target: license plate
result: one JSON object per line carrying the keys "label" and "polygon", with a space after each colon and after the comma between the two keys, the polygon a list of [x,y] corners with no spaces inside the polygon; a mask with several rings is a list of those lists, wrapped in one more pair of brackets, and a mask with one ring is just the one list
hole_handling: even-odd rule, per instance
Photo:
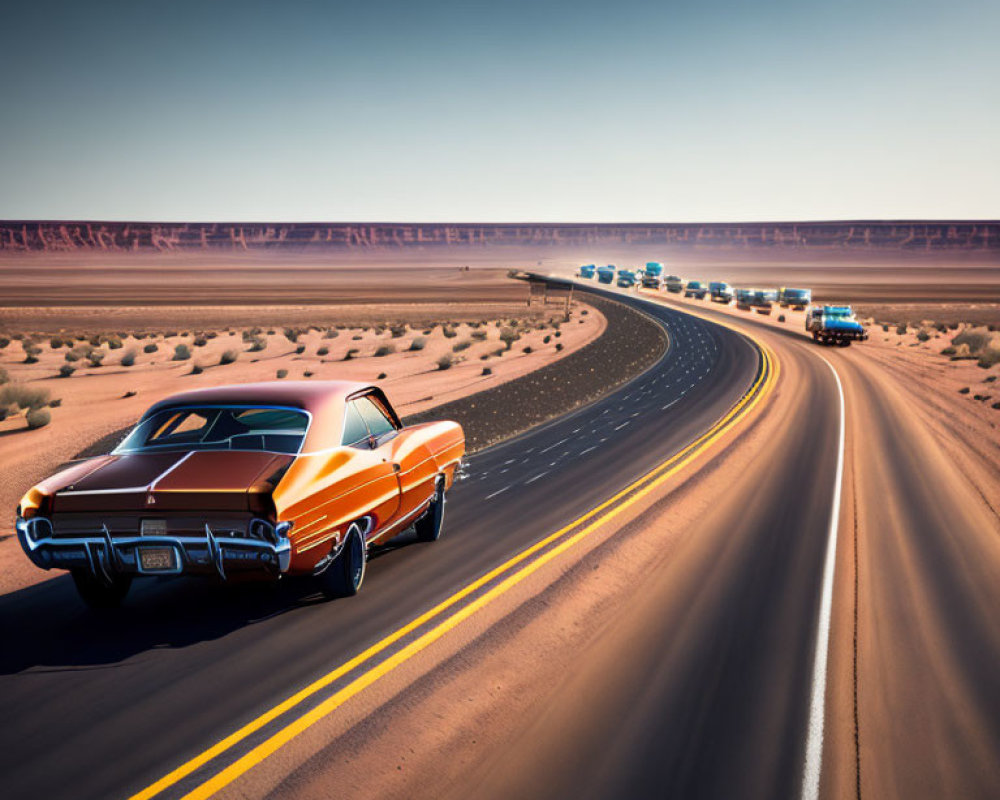
{"label": "license plate", "polygon": [[140,535],[145,536],[167,536],[167,529],[166,520],[162,519],[142,519],[140,525]]}
{"label": "license plate", "polygon": [[141,569],[146,572],[165,571],[172,571],[176,569],[175,550],[170,547],[155,548],[151,547],[144,547],[139,549],[139,557]]}

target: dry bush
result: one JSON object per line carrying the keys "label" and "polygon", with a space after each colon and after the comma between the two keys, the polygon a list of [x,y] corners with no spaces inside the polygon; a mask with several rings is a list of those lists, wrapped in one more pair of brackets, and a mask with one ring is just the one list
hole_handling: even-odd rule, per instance
{"label": "dry bush", "polygon": [[451,327],[445,326],[442,328],[442,332],[445,338],[454,338],[458,336],[457,330]]}
{"label": "dry bush", "polygon": [[472,344],[471,340],[463,340],[456,343],[452,346],[452,352],[460,352],[469,348]]}
{"label": "dry bush", "polygon": [[343,358],[344,361],[352,360],[359,350],[355,348],[350,348],[352,349],[348,349]]}
{"label": "dry bush", "polygon": [[421,351],[425,348],[426,344],[426,339],[421,336],[419,337],[415,337],[410,344],[408,350],[413,351]]}
{"label": "dry bush", "polygon": [[454,360],[451,354],[443,354],[436,362],[438,370],[446,370],[452,367],[454,363]]}
{"label": "dry bush", "polygon": [[238,351],[234,349],[226,349],[221,355],[219,365],[225,365],[234,363],[238,358]]}
{"label": "dry bush", "polygon": [[376,379],[379,380],[383,380],[387,377],[387,373],[383,372],[379,373]]}
{"label": "dry bush", "polygon": [[37,345],[24,343],[25,358],[23,363],[29,364],[38,363],[38,355],[43,351]]}
{"label": "dry bush", "polygon": [[390,332],[392,338],[400,338],[406,334],[408,327],[405,323],[400,325],[396,325],[390,326]]}
{"label": "dry bush", "polygon": [[375,357],[382,357],[395,352],[395,347],[391,344],[386,344],[379,347],[374,354]]}
{"label": "dry bush", "polygon": [[129,349],[122,355],[120,363],[122,367],[130,367],[135,364],[136,354],[135,349]]}
{"label": "dry bush", "polygon": [[51,416],[48,411],[41,409],[31,409],[26,415],[26,421],[28,429],[37,429],[46,426],[51,420]]}
{"label": "dry bush", "polygon": [[278,369],[276,372],[277,379],[284,379],[288,374],[288,369]]}
{"label": "dry bush", "polygon": [[990,338],[986,332],[967,329],[956,335],[952,340],[952,344],[956,346],[967,345],[970,354],[976,354],[983,350],[989,344]]}
{"label": "dry bush", "polygon": [[207,338],[203,336],[197,336],[193,341],[193,345],[196,347],[203,347],[207,345]]}
{"label": "dry bush", "polygon": [[0,387],[0,407],[14,406],[23,410],[31,410],[43,408],[50,402],[50,393],[47,389],[26,386],[20,383],[8,383]]}
{"label": "dry bush", "polygon": [[472,338],[477,341],[484,341],[488,338],[488,333],[483,330],[474,330],[471,334]]}
{"label": "dry bush", "polygon": [[484,367],[481,374],[484,376],[487,376],[492,374],[492,369],[489,367]]}
{"label": "dry bush", "polygon": [[143,346],[143,352],[147,354],[157,352],[158,348],[158,345],[154,343],[149,343]]}
{"label": "dry bush", "polygon": [[251,345],[248,351],[251,352],[259,352],[264,350],[267,345],[267,340],[263,336],[257,335],[251,337]]}
{"label": "dry bush", "polygon": [[339,336],[339,332],[334,328],[328,328],[324,333],[322,339],[331,339],[335,338]]}
{"label": "dry bush", "polygon": [[67,378],[71,377],[74,372],[76,368],[70,364],[63,364],[59,370],[59,378]]}
{"label": "dry bush", "polygon": [[203,367],[196,363],[192,365],[191,370],[189,374],[197,375],[203,373]]}
{"label": "dry bush", "polygon": [[0,349],[5,349],[10,343],[11,339],[5,336],[0,337]]}
{"label": "dry bush", "polygon": [[516,341],[521,337],[513,327],[505,327],[500,330],[499,338],[505,345],[505,349],[509,350]]}
{"label": "dry bush", "polygon": [[990,348],[986,348],[981,354],[977,362],[977,365],[982,368],[987,369],[999,363],[1000,363],[1000,349]]}
{"label": "dry bush", "polygon": [[325,346],[321,346],[317,351],[317,356],[325,356],[329,354],[329,348]]}
{"label": "dry bush", "polygon": [[172,360],[176,361],[189,359],[191,356],[190,348],[185,343],[180,343],[175,346]]}
{"label": "dry bush", "polygon": [[90,351],[87,357],[92,368],[98,368],[103,366],[103,360],[106,354],[103,350],[96,349]]}
{"label": "dry bush", "polygon": [[300,355],[304,353],[306,348],[307,347],[303,344],[298,344],[295,350],[295,353]]}

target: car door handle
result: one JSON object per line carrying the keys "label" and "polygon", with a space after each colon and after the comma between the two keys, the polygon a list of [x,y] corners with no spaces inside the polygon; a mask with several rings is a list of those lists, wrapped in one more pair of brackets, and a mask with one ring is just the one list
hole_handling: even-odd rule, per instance
{"label": "car door handle", "polygon": [[401,471],[401,465],[398,463],[393,463],[392,465],[393,471],[397,473]]}

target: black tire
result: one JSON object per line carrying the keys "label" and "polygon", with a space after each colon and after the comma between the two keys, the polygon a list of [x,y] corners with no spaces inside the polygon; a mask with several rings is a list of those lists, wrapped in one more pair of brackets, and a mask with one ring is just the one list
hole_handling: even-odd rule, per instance
{"label": "black tire", "polygon": [[111,609],[120,606],[128,592],[132,583],[133,575],[114,575],[110,583],[106,581],[95,577],[87,570],[71,570],[71,575],[77,590],[81,598],[88,607],[99,610]]}
{"label": "black tire", "polygon": [[348,529],[342,549],[335,560],[320,576],[321,587],[324,594],[331,599],[355,596],[360,589],[366,572],[367,550],[361,527],[355,522]]}
{"label": "black tire", "polygon": [[846,347],[850,346],[851,342],[849,339],[842,339],[838,341],[838,346],[842,347]]}
{"label": "black tire", "polygon": [[435,491],[427,511],[422,517],[415,522],[414,527],[417,540],[424,542],[431,542],[439,539],[442,531],[444,514],[445,500],[444,479],[440,476],[436,482]]}

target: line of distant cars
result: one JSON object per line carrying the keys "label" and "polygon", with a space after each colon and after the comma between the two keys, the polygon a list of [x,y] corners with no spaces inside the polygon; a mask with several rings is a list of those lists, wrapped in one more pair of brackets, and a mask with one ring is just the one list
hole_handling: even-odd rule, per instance
{"label": "line of distant cars", "polygon": [[614,265],[599,266],[592,264],[580,266],[578,274],[583,279],[596,279],[598,283],[626,289],[640,288],[679,294],[687,298],[735,305],[740,309],[770,315],[775,304],[783,308],[806,311],[805,328],[819,344],[847,346],[853,341],[862,341],[868,338],[868,333],[857,319],[851,307],[846,305],[813,305],[811,289],[783,287],[779,289],[736,288],[723,281],[704,282],[694,279],[686,280],[676,275],[665,275],[663,264],[659,262],[647,262],[644,268],[620,268]]}

